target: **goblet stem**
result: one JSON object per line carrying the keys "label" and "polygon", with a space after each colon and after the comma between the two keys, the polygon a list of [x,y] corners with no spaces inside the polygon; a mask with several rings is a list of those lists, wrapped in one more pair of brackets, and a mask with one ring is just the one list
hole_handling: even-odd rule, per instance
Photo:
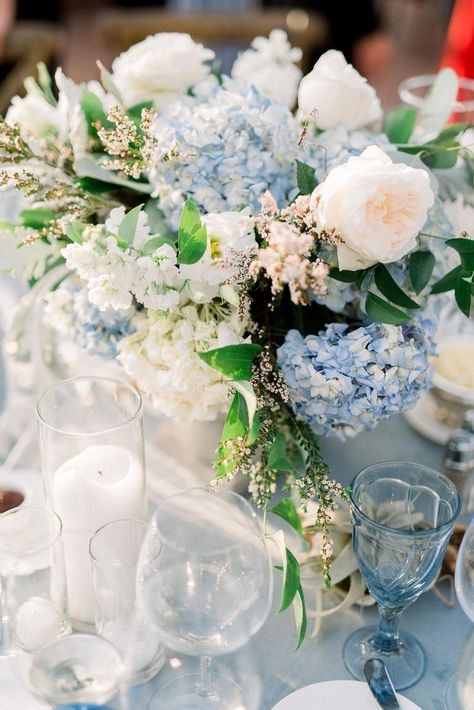
{"label": "goblet stem", "polygon": [[379,624],[377,630],[373,639],[373,643],[376,648],[383,652],[392,652],[400,647],[399,624],[403,608],[389,608],[379,604]]}
{"label": "goblet stem", "polygon": [[212,699],[215,695],[213,688],[211,666],[211,657],[207,656],[200,657],[200,686],[198,691],[200,695],[207,698]]}

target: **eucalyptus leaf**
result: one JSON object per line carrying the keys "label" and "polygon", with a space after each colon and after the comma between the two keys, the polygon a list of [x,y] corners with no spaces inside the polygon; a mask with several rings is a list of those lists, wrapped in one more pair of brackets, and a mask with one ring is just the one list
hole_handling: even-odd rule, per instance
{"label": "eucalyptus leaf", "polygon": [[372,292],[368,292],[365,304],[366,313],[375,320],[384,323],[395,325],[400,325],[410,320],[410,316],[408,314],[392,305]]}
{"label": "eucalyptus leaf", "polygon": [[248,381],[243,380],[239,381],[234,380],[230,383],[234,389],[244,397],[246,403],[248,416],[248,430],[252,428],[254,418],[256,413],[257,405],[257,399],[252,384]]}
{"label": "eucalyptus leaf", "polygon": [[301,582],[300,582],[294,599],[292,603],[294,616],[298,635],[296,650],[298,650],[302,644],[305,638],[307,629],[307,614],[304,593]]}
{"label": "eucalyptus leaf", "polygon": [[346,283],[351,283],[355,282],[357,278],[362,272],[359,270],[355,271],[345,270],[339,270],[338,268],[334,267],[330,270],[329,275],[330,277],[338,281]]}
{"label": "eucalyptus leaf", "polygon": [[120,178],[117,174],[112,171],[106,170],[102,168],[90,157],[84,157],[74,161],[74,171],[79,178],[92,178],[99,181],[128,188],[133,191],[147,194],[151,193],[153,189],[150,184],[124,178]]}
{"label": "eucalyptus leaf", "polygon": [[291,498],[284,498],[273,507],[269,509],[269,511],[283,519],[295,530],[300,534],[303,532],[302,523],[295,504]]}
{"label": "eucalyptus leaf", "polygon": [[127,246],[131,246],[133,243],[138,223],[139,217],[143,204],[140,204],[128,212],[123,219],[120,224],[117,231],[117,235]]}
{"label": "eucalyptus leaf", "polygon": [[407,107],[399,107],[388,113],[385,118],[383,126],[383,131],[387,136],[391,143],[395,144],[402,143],[408,143],[413,131],[415,125],[417,114],[416,109]]}
{"label": "eucalyptus leaf", "polygon": [[293,465],[288,459],[286,453],[286,436],[280,431],[276,436],[274,440],[270,451],[266,468],[267,472],[272,470],[292,472],[296,471]]}
{"label": "eucalyptus leaf", "polygon": [[429,282],[433,272],[436,261],[434,254],[430,251],[417,251],[411,253],[409,257],[409,271],[411,283],[416,294],[420,294]]}
{"label": "eucalyptus leaf", "polygon": [[306,195],[311,194],[317,185],[317,181],[315,175],[315,169],[306,163],[296,160],[297,182],[299,191],[301,195]]}
{"label": "eucalyptus leaf", "polygon": [[438,294],[446,292],[451,290],[455,288],[457,282],[461,277],[465,275],[465,272],[462,265],[458,265],[445,275],[438,281],[434,284],[431,290],[431,294]]}
{"label": "eucalyptus leaf", "polygon": [[230,379],[237,380],[245,380],[250,381],[252,376],[252,365],[255,358],[261,351],[261,346],[250,343],[242,343],[235,345],[231,345],[199,353],[199,357],[207,364],[220,372]]}
{"label": "eucalyptus leaf", "polygon": [[455,299],[459,309],[463,312],[465,316],[469,318],[470,314],[472,298],[471,285],[462,278],[457,281],[454,291]]}
{"label": "eucalyptus leaf", "polygon": [[400,288],[391,275],[387,268],[383,264],[379,264],[376,268],[374,274],[375,284],[382,294],[391,302],[404,308],[415,309],[421,307]]}
{"label": "eucalyptus leaf", "polygon": [[282,612],[289,608],[293,601],[298,591],[300,584],[300,570],[298,562],[292,552],[286,547],[286,564],[283,565],[283,580],[282,593],[278,613]]}

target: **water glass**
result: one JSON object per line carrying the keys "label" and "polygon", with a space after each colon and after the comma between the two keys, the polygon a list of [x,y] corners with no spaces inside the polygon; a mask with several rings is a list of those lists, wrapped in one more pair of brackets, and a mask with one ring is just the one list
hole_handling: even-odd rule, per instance
{"label": "water glass", "polygon": [[145,519],[146,514],[142,402],[139,392],[127,383],[103,377],[76,377],[57,384],[43,394],[37,405],[37,411],[42,471],[49,504],[62,519],[70,616],[73,627],[82,631],[94,631],[94,604],[89,556],[89,540],[96,530],[106,523],[123,518]]}
{"label": "water glass", "polygon": [[221,710],[248,706],[244,691],[232,679],[211,672],[211,657],[233,652],[244,645],[262,626],[270,610],[272,585],[272,568],[258,520],[250,504],[240,496],[228,490],[210,492],[202,488],[193,488],[167,498],[156,511],[154,521],[161,539],[162,549],[156,563],[156,573],[145,580],[142,590],[144,608],[153,622],[164,645],[179,653],[201,657],[201,674],[181,677],[162,687],[155,696],[149,710],[215,708]]}
{"label": "water glass", "polygon": [[125,668],[125,674],[130,685],[135,685],[146,682],[160,670],[164,663],[165,658],[164,651],[159,642],[157,631],[145,617],[137,604],[137,587],[146,583],[149,578],[156,573],[157,559],[161,549],[161,543],[157,532],[150,524],[137,520],[118,520],[105,525],[96,532],[90,542],[90,554],[95,605],[95,620],[97,632],[116,646],[122,654]]}
{"label": "water glass", "polygon": [[424,652],[411,634],[399,631],[399,620],[404,609],[415,601],[436,579],[446,548],[461,506],[460,496],[455,486],[446,476],[420,464],[404,462],[389,462],[370,466],[357,475],[351,486],[351,505],[353,520],[353,543],[361,572],[372,595],[378,601],[380,617],[378,627],[361,628],[349,637],[344,647],[344,661],[350,672],[358,679],[363,680],[365,662],[372,657],[383,657],[396,690],[411,686],[422,676],[424,669]]}
{"label": "water glass", "polygon": [[64,559],[61,535],[61,521],[54,512],[45,508],[23,506],[0,515],[0,569],[4,625],[2,636],[3,646],[7,652],[22,650],[30,652],[70,630],[67,609],[67,598]]}

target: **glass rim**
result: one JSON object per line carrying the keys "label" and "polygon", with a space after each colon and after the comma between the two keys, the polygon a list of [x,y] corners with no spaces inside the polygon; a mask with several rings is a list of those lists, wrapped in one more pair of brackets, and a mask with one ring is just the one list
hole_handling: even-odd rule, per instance
{"label": "glass rim", "polygon": [[[168,496],[158,505],[153,515],[153,521],[152,526],[156,529],[162,543],[167,546],[183,552],[189,552],[188,548],[175,542],[167,536],[162,534],[158,522],[159,513],[171,499],[183,496],[183,495],[198,492],[202,493],[206,492],[210,495],[217,491],[209,490],[209,486],[195,486],[183,489]],[[231,498],[244,503],[243,507],[250,512],[250,517],[254,520],[258,531],[258,518],[255,511],[252,507],[248,500],[241,495],[227,488],[224,493]],[[222,546],[208,555],[222,554],[227,551],[235,549],[252,536],[253,532],[250,526],[243,535],[237,542]],[[199,556],[205,556],[204,554]]]}
{"label": "glass rim", "polygon": [[150,531],[154,531],[160,542],[160,548],[155,556],[153,556],[152,560],[157,559],[161,553],[161,539],[155,526],[150,522],[132,518],[123,518],[111,521],[110,521],[97,528],[89,540],[88,547],[89,556],[93,562],[101,566],[118,568],[131,571],[137,569],[137,563],[130,565],[119,565],[99,559],[92,551],[93,543],[97,536],[106,528],[110,528],[118,524],[127,523],[133,523],[142,527],[146,527]]}
{"label": "glass rim", "polygon": [[[415,108],[419,108],[423,105],[424,98],[412,92],[417,89],[425,87],[429,88],[437,76],[437,74],[433,74],[427,73],[408,77],[400,82],[398,89],[398,93],[400,100]],[[474,98],[466,101],[460,101],[456,100],[453,106],[452,113],[464,111],[470,111],[474,110]],[[474,91],[474,79],[467,77],[458,77],[459,85],[459,89],[468,89]]]}
{"label": "glass rim", "polygon": [[[78,375],[55,383],[44,391],[38,400],[35,406],[35,410],[37,418],[42,425],[57,433],[73,437],[96,436],[100,436],[121,429],[135,421],[141,414],[143,410],[143,399],[138,389],[129,383],[119,379],[97,375]],[[40,410],[42,404],[48,395],[60,387],[80,381],[99,381],[111,383],[122,386],[137,398],[138,402],[136,410],[122,423],[96,431],[88,432],[68,431],[52,424],[46,420]]]}
{"label": "glass rim", "polygon": [[[460,494],[454,483],[443,473],[427,465],[408,461],[398,461],[394,460],[372,464],[362,469],[353,478],[350,485],[351,491],[349,495],[351,504],[357,512],[360,517],[371,525],[383,531],[402,536],[408,535],[418,537],[427,537],[441,531],[445,528],[449,528],[456,520],[460,515],[462,503]],[[449,520],[436,527],[426,530],[404,530],[393,528],[373,520],[360,509],[353,497],[354,485],[359,476],[373,469],[383,466],[389,466],[395,464],[403,464],[418,468],[435,474],[444,481],[453,492],[457,503],[452,515]]]}
{"label": "glass rim", "polygon": [[13,551],[3,546],[1,541],[0,544],[0,551],[5,554],[12,556],[17,556],[21,555],[23,557],[39,554],[52,548],[61,538],[63,525],[60,517],[55,511],[50,508],[39,506],[25,506],[21,505],[13,509],[0,514],[0,521],[10,516],[27,511],[40,511],[49,515],[52,520],[54,520],[57,525],[57,530],[52,537],[52,539],[46,544],[29,551]]}

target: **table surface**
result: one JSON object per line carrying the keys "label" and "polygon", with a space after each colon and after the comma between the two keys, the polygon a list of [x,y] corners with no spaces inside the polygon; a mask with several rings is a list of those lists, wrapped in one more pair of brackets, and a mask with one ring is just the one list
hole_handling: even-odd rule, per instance
{"label": "table surface", "polygon": [[[248,690],[251,696],[259,699],[254,706],[260,710],[270,710],[276,702],[297,688],[316,682],[351,678],[342,661],[342,647],[347,636],[362,625],[375,622],[377,611],[373,608],[364,610],[354,607],[325,621],[317,639],[307,641],[295,652],[295,632],[291,613],[277,614],[275,607],[258,635],[239,653],[216,660],[216,667],[223,666],[223,672],[232,673]],[[425,710],[444,710],[443,695],[446,685],[454,673],[459,656],[472,627],[458,604],[449,608],[430,590],[407,610],[402,618],[402,627],[408,628],[422,644],[426,654],[426,668],[424,676],[417,684],[402,692]],[[324,455],[332,468],[334,477],[346,485],[362,467],[376,462],[401,459],[419,462],[440,469],[442,448],[424,439],[410,428],[402,416],[380,424],[376,430],[362,434],[344,444],[334,439],[323,442]],[[47,706],[33,699],[14,677],[11,670],[11,661],[0,659],[0,710],[11,710],[14,706],[25,710],[41,710]],[[163,670],[150,684],[130,690],[130,710],[145,710],[153,694],[160,685],[185,669],[194,669],[195,659],[172,658],[172,654]],[[275,598],[280,590],[275,589]]]}

